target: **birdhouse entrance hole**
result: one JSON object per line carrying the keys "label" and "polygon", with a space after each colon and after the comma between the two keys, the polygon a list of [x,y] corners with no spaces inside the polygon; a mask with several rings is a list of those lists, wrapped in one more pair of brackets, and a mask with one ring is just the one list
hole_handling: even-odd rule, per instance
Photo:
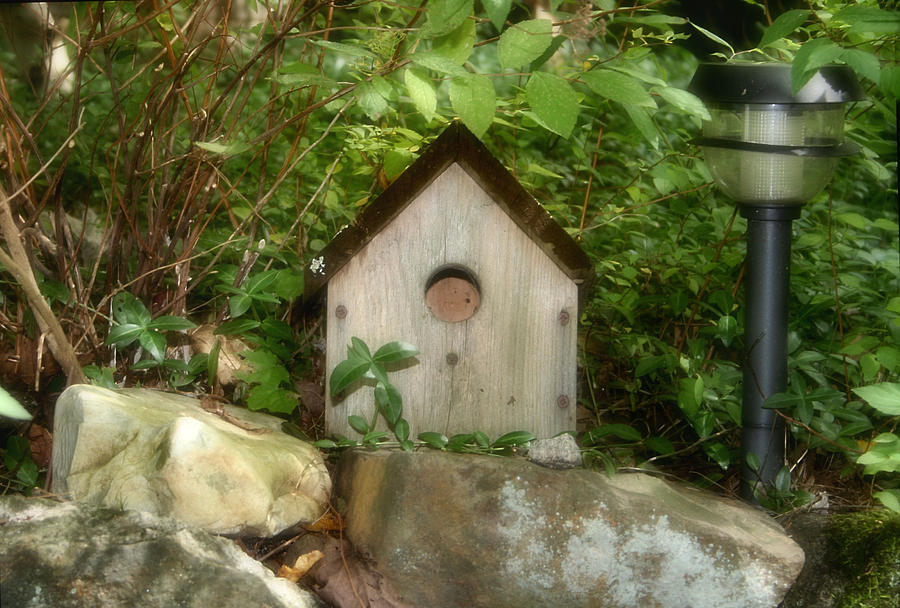
{"label": "birdhouse entrance hole", "polygon": [[461,265],[448,265],[437,269],[426,282],[425,298],[426,304],[437,319],[449,323],[467,320],[474,314],[480,303],[480,289],[474,273]]}

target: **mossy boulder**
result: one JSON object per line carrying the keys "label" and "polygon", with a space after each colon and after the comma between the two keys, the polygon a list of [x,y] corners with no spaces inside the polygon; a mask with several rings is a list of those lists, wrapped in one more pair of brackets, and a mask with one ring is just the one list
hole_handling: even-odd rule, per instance
{"label": "mossy boulder", "polygon": [[881,509],[860,512],[832,515],[821,513],[796,514],[785,523],[788,533],[806,550],[807,562],[797,582],[786,596],[781,608],[900,608],[900,514]]}

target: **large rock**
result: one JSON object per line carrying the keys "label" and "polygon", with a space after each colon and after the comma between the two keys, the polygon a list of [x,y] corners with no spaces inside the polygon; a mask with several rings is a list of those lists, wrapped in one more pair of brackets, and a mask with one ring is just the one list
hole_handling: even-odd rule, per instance
{"label": "large rock", "polygon": [[227,405],[217,414],[203,409],[197,399],[145,389],[109,390],[84,384],[68,387],[56,403],[52,465],[53,491],[81,501],[175,517],[180,520],[220,534],[271,536],[299,522],[314,521],[325,511],[332,484],[318,449],[281,431],[279,418]]}
{"label": "large rock", "polygon": [[612,477],[586,470],[553,471],[522,460],[431,452],[408,453],[385,451],[347,453],[336,477],[336,492],[346,503],[346,536],[360,552],[367,554],[404,600],[413,606],[515,608],[554,606],[624,608],[750,608],[776,607],[803,565],[803,551],[761,511],[690,487],[677,486],[647,475],[623,474]]}
{"label": "large rock", "polygon": [[19,496],[0,497],[0,603],[5,608],[95,608],[140,606],[147,608],[314,608],[321,605],[316,597],[284,579],[275,578],[271,572],[239,550],[232,541],[183,524],[172,519],[75,503],[58,503],[45,499],[29,499]]}

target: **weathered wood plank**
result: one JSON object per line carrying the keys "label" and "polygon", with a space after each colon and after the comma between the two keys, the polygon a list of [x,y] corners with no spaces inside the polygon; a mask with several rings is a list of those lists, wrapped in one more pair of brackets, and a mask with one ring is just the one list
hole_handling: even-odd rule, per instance
{"label": "weathered wood plank", "polygon": [[[327,369],[331,369],[344,358],[351,336],[359,336],[373,348],[392,340],[404,340],[419,347],[418,364],[394,372],[393,378],[404,397],[406,417],[414,435],[425,430],[449,434],[482,430],[493,436],[513,430],[527,430],[546,437],[575,427],[577,286],[458,164],[452,164],[329,280]],[[463,265],[474,274],[481,289],[480,306],[468,320],[450,323],[434,318],[425,301],[425,288],[431,273],[448,264]],[[370,417],[375,404],[370,387],[361,387],[337,403],[329,397],[325,418],[330,431],[355,436],[345,421],[350,413]],[[573,320],[563,325],[558,318],[565,309]],[[334,312],[339,305],[348,311],[341,319]],[[557,405],[561,395],[569,402],[567,408]]]}

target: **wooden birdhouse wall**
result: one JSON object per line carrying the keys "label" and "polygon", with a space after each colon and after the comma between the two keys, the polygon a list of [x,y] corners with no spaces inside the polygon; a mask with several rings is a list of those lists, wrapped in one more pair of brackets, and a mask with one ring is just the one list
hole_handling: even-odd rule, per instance
{"label": "wooden birdhouse wall", "polygon": [[[578,287],[458,163],[452,163],[329,279],[327,286],[327,371],[344,359],[352,336],[365,340],[373,350],[394,339],[410,343],[419,349],[418,363],[395,370],[389,375],[404,397],[404,416],[411,426],[411,437],[426,430],[448,434],[481,430],[494,437],[513,430],[529,430],[542,438],[575,428]],[[426,285],[435,272],[449,265],[469,269],[480,288],[480,306],[468,319],[457,322],[441,321],[431,311],[425,301]],[[346,420],[351,413],[370,419],[375,406],[371,387],[361,386],[335,401],[327,390],[326,422],[329,432],[355,437]]]}

